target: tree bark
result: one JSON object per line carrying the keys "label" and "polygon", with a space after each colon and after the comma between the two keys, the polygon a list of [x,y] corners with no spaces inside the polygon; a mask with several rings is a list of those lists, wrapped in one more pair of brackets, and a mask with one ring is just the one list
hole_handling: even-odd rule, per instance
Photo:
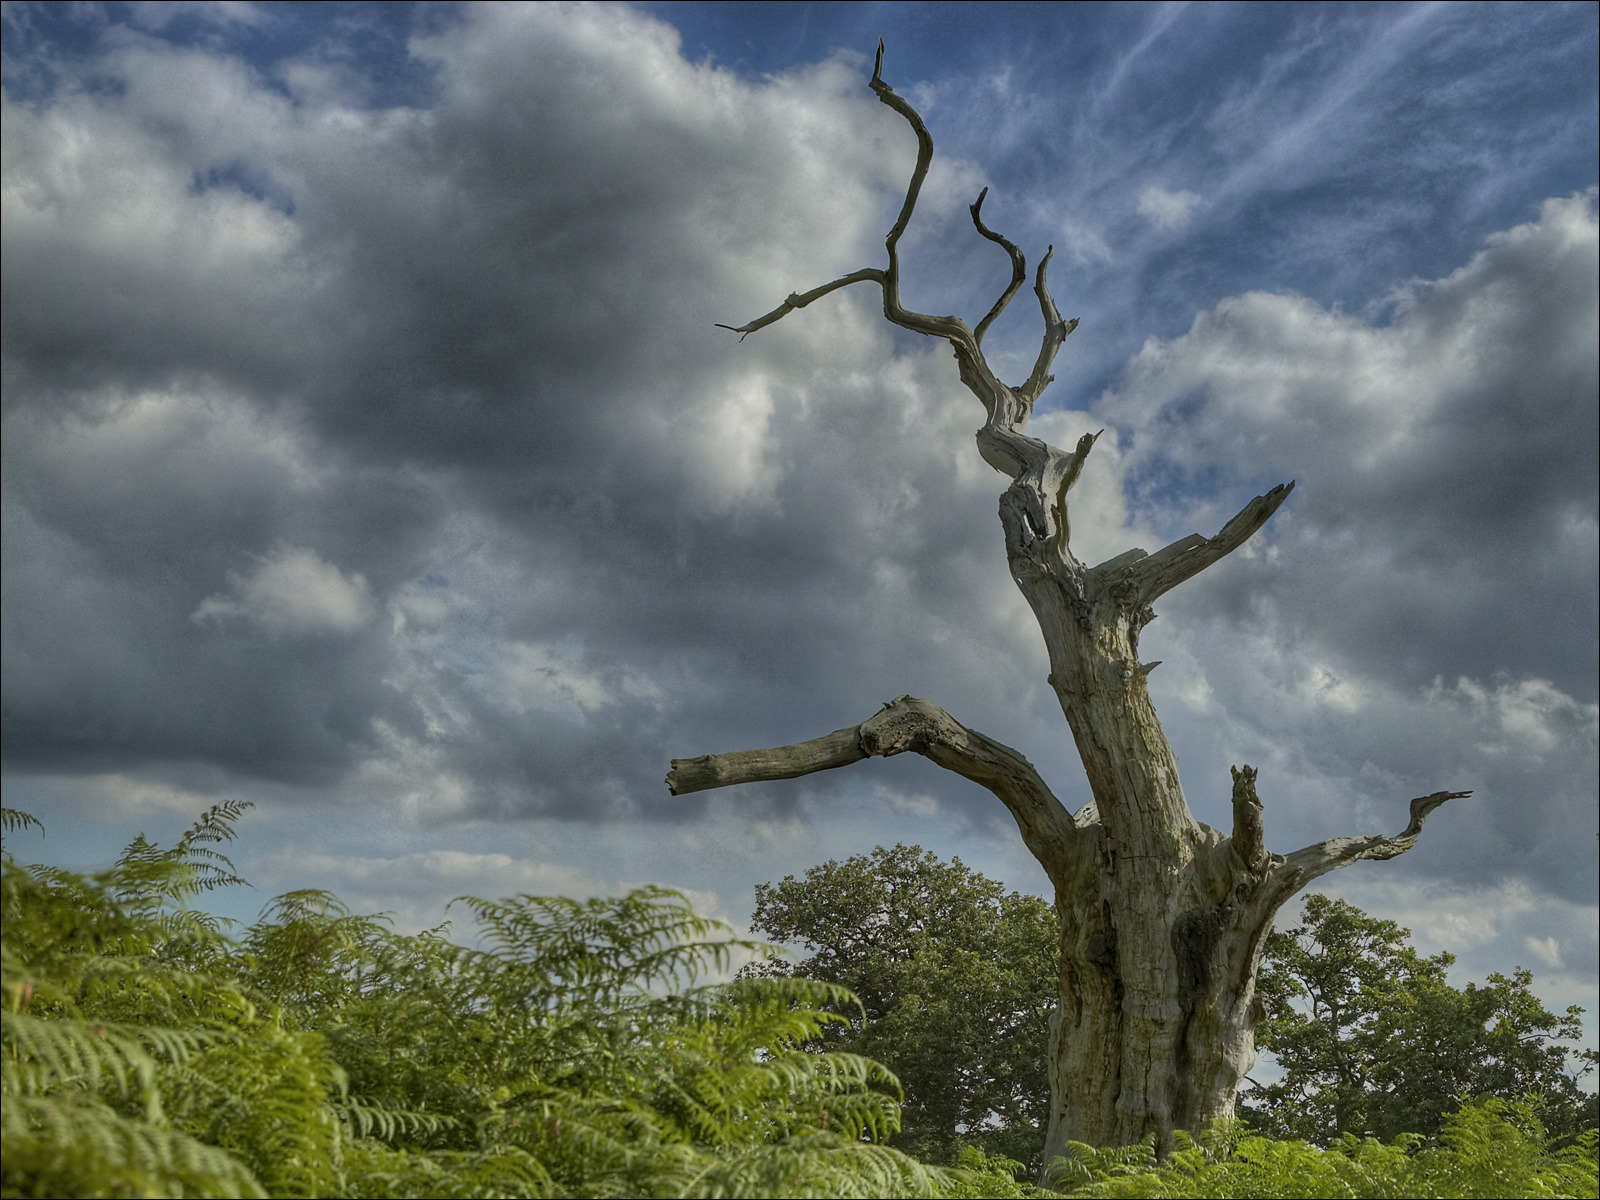
{"label": "tree bark", "polygon": [[1284,856],[1267,852],[1254,769],[1235,768],[1231,835],[1196,821],[1185,800],[1173,755],[1145,686],[1154,664],[1138,660],[1138,638],[1159,596],[1228,555],[1256,532],[1289,496],[1293,482],[1254,498],[1212,538],[1193,534],[1151,554],[1135,548],[1091,569],[1071,553],[1067,497],[1099,435],[1085,435],[1069,453],[1025,434],[1032,407],[1050,382],[1052,361],[1078,321],[1063,321],[1047,287],[1048,251],[1037,269],[1034,286],[1045,329],[1036,363],[1026,382],[1011,388],[994,375],[980,350],[983,335],[1027,279],[1024,257],[1016,246],[983,224],[981,194],[970,210],[979,234],[1003,247],[1014,265],[1011,283],[974,332],[960,317],[917,314],[900,304],[898,247],[932,159],[932,139],[919,115],[881,79],[881,41],[870,88],[914,130],[920,151],[901,212],[886,240],[887,268],[865,268],[788,299],[773,311],[733,330],[746,336],[846,285],[877,283],[888,320],[951,344],[961,380],[983,405],[987,417],[975,436],[981,457],[1013,480],[999,501],[1010,572],[1036,616],[1049,654],[1050,679],[1084,765],[1093,801],[1073,817],[1020,753],[963,726],[930,702],[902,696],[862,723],[792,746],[674,760],[667,781],[673,795],[752,781],[791,778],[909,749],[987,788],[1010,810],[1027,845],[1052,880],[1061,929],[1057,1000],[1050,1043],[1051,1117],[1045,1136],[1046,1163],[1072,1140],[1100,1146],[1128,1144],[1150,1136],[1164,1149],[1177,1129],[1196,1129],[1233,1114],[1237,1088],[1254,1061],[1255,983],[1264,939],[1277,909],[1315,877],[1362,858],[1391,858],[1413,846],[1429,811],[1467,792],[1441,792],[1412,801],[1409,826],[1399,836],[1333,839]]}

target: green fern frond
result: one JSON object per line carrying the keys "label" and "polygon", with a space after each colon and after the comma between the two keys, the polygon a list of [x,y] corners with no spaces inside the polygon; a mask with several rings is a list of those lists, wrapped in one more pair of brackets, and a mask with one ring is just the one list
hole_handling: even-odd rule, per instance
{"label": "green fern frond", "polygon": [[100,1196],[151,1197],[227,1196],[264,1197],[268,1194],[251,1172],[227,1152],[175,1131],[123,1116],[83,1091],[69,1091],[57,1095],[8,1097],[0,1112],[0,1137],[4,1137],[1,1173],[5,1195],[21,1197]]}

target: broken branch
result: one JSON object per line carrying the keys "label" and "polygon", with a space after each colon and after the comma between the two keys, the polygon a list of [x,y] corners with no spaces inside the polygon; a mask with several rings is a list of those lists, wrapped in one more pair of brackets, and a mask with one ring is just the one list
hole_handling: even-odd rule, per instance
{"label": "broken branch", "polygon": [[1213,537],[1208,539],[1196,534],[1180,539],[1151,555],[1138,551],[1129,551],[1094,568],[1094,574],[1104,577],[1114,572],[1121,572],[1130,602],[1146,607],[1160,596],[1218,561],[1247,541],[1274,513],[1293,490],[1295,483],[1291,481],[1253,499]]}
{"label": "broken branch", "polygon": [[1428,815],[1446,802],[1470,796],[1472,791],[1438,792],[1410,801],[1410,820],[1405,830],[1391,837],[1375,836],[1329,839],[1306,847],[1287,856],[1273,869],[1269,891],[1280,897],[1273,905],[1274,909],[1317,877],[1360,860],[1386,860],[1407,852],[1416,844]]}
{"label": "broken branch", "polygon": [[1254,874],[1264,870],[1270,864],[1270,857],[1265,847],[1262,806],[1256,791],[1257,771],[1246,764],[1243,768],[1231,768],[1233,780],[1232,806],[1233,812],[1233,829],[1230,846],[1237,868]]}

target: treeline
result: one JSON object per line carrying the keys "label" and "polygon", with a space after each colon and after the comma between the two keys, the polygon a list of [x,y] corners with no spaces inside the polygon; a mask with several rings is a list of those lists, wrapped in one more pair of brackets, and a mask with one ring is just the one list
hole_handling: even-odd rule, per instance
{"label": "treeline", "polygon": [[[944,1161],[962,1141],[1026,1162],[1036,1153],[1049,1107],[1044,1046],[1057,987],[1056,918],[1046,900],[1012,892],[955,861],[946,862],[912,845],[817,865],[800,877],[758,887],[753,927],[777,941],[802,947],[807,957],[795,963],[774,962],[751,972],[818,979],[842,984],[860,998],[866,1018],[828,1027],[819,1045],[868,1055],[890,1067],[904,1087],[903,1128],[893,1144],[931,1161]],[[1257,990],[1264,1012],[1257,1043],[1272,1053],[1283,1075],[1249,1085],[1240,1096],[1242,1119],[1254,1133],[1327,1145],[1343,1133],[1389,1141],[1405,1133],[1439,1135],[1447,1117],[1470,1099],[1537,1097],[1534,1108],[1549,1134],[1562,1142],[1600,1123],[1596,1096],[1578,1084],[1596,1066],[1596,1052],[1579,1050],[1582,1008],[1552,1014],[1532,991],[1532,975],[1521,969],[1458,990],[1446,981],[1452,955],[1421,956],[1409,943],[1409,931],[1337,900],[1311,895],[1300,925],[1268,935]]]}
{"label": "treeline", "polygon": [[[589,903],[548,897],[461,901],[476,930],[474,948],[450,941],[448,926],[407,937],[317,891],[280,896],[257,923],[233,937],[194,903],[206,891],[240,882],[222,849],[241,810],[226,804],[210,811],[170,849],[138,838],[110,870],[89,876],[3,858],[3,1053],[0,1064],[4,1196],[958,1196],[1595,1195],[1597,1142],[1592,1131],[1551,1139],[1537,1099],[1478,1102],[1442,1118],[1437,1137],[1335,1138],[1328,1147],[1265,1138],[1237,1124],[1185,1140],[1158,1166],[1152,1148],[1078,1148],[1054,1165],[1054,1192],[1030,1185],[1027,1130],[1038,1136],[1028,1056],[1014,1048],[1003,1084],[977,1045],[950,1050],[964,1107],[949,1108],[930,1061],[910,1087],[858,1047],[882,1038],[909,1005],[937,1027],[937,1003],[906,983],[931,970],[954,1007],[949,964],[969,964],[955,945],[938,963],[919,942],[902,973],[859,1002],[842,982],[768,970],[713,984],[738,958],[769,949],[695,915],[679,895],[656,888]],[[773,936],[805,941],[776,929],[787,882],[764,892],[756,923]],[[851,947],[884,949],[885,924],[868,912]],[[1038,996],[1012,1016],[1020,1037],[1036,1023]],[[35,823],[8,809],[7,833]],[[995,886],[968,872],[963,878],[991,898]],[[939,911],[927,910],[927,936],[938,935]],[[973,1004],[1012,984],[994,979]]]}

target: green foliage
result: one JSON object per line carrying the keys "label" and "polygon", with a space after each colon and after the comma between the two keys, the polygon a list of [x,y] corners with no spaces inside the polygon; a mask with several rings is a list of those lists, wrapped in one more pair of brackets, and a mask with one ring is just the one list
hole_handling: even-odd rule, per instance
{"label": "green foliage", "polygon": [[[298,1120],[307,1092],[323,1093],[338,1073],[334,1063],[257,1019],[249,999],[223,969],[228,951],[211,922],[189,914],[181,904],[232,869],[210,846],[228,837],[241,809],[225,805],[207,813],[171,851],[158,851],[140,838],[111,870],[90,878],[42,867],[24,870],[5,854],[0,899],[6,935],[0,954],[0,986],[5,998],[0,1064],[6,1195],[315,1195],[329,1179],[330,1139]],[[224,1113],[258,1118],[227,1127]],[[271,1122],[282,1112],[297,1118],[283,1129]],[[294,1155],[310,1142],[311,1157]]]}
{"label": "green foliage", "polygon": [[956,861],[945,862],[915,846],[901,846],[811,868],[803,879],[759,886],[752,927],[777,941],[804,944],[811,956],[793,965],[769,964],[764,971],[842,983],[862,1000],[859,1019],[827,1028],[819,1044],[867,1055],[888,1065],[905,1088],[904,1125],[894,1144],[923,1159],[957,1163],[962,1145],[1012,1159],[1037,1160],[1049,1101],[1046,1055],[1049,1016],[1056,992],[1057,921],[1046,901],[1013,893]]}
{"label": "green foliage", "polygon": [[[139,837],[110,871],[88,877],[4,859],[3,1195],[10,1196],[544,1196],[933,1195],[982,1175],[927,1167],[885,1144],[899,1129],[898,1083],[882,1065],[852,1053],[806,1051],[858,1005],[841,986],[787,977],[700,983],[737,953],[765,949],[695,915],[677,893],[647,887],[619,900],[463,900],[481,934],[480,949],[451,944],[442,928],[408,938],[316,891],[280,896],[236,945],[186,903],[201,891],[238,880],[218,845],[230,838],[241,807],[214,808],[169,851]],[[26,828],[30,818],[7,812],[6,829]]]}
{"label": "green foliage", "polygon": [[1440,1139],[1433,1146],[1411,1133],[1387,1143],[1345,1135],[1323,1149],[1301,1141],[1275,1141],[1245,1133],[1239,1125],[1220,1125],[1197,1139],[1179,1133],[1175,1151],[1158,1164],[1151,1143],[1109,1151],[1076,1144],[1055,1164],[1057,1184],[1076,1197],[1306,1197],[1310,1198],[1447,1197],[1594,1197],[1597,1187],[1596,1133],[1589,1131],[1563,1150],[1553,1151],[1530,1099],[1512,1104],[1492,1097],[1445,1118]]}
{"label": "green foliage", "polygon": [[[219,806],[166,851],[139,837],[112,869],[90,877],[3,859],[0,1043],[0,1196],[444,1196],[844,1196],[1046,1197],[1058,1194],[1018,1181],[1023,1165],[970,1137],[947,1143],[949,1167],[928,1166],[891,1145],[899,1130],[898,1083],[887,1067],[848,1048],[863,1032],[863,1008],[841,984],[780,974],[706,983],[738,954],[764,948],[694,914],[678,894],[650,887],[611,901],[532,897],[461,901],[480,934],[475,948],[451,943],[444,927],[407,937],[315,890],[278,897],[236,943],[187,903],[210,888],[238,881],[219,845],[229,840],[242,808]],[[1159,1165],[1148,1145],[1107,1151],[1077,1146],[1058,1165],[1058,1184],[1084,1196],[1594,1196],[1597,1140],[1591,1131],[1552,1153],[1534,1101],[1489,1101],[1447,1119],[1435,1144],[1411,1134],[1389,1144],[1345,1136],[1328,1150],[1221,1129],[1189,1141]],[[937,938],[1010,911],[995,885],[906,849],[882,906],[867,913],[873,946],[894,969],[866,979],[891,1025],[907,982],[927,986]],[[946,988],[985,977],[969,965],[947,979]],[[7,832],[28,827],[24,814],[5,813]]]}
{"label": "green foliage", "polygon": [[1257,988],[1268,1013],[1256,1036],[1286,1072],[1281,1080],[1245,1096],[1245,1115],[1252,1125],[1271,1136],[1321,1141],[1343,1134],[1391,1139],[1403,1132],[1439,1133],[1446,1115],[1473,1097],[1539,1095],[1539,1116],[1550,1133],[1566,1139],[1595,1124],[1595,1097],[1582,1092],[1569,1063],[1576,1058],[1583,1073],[1592,1068],[1593,1052],[1580,1053],[1563,1044],[1579,1037],[1582,1010],[1574,1006],[1561,1018],[1547,1011],[1531,991],[1532,974],[1523,969],[1459,990],[1445,982],[1450,954],[1423,958],[1407,943],[1408,931],[1391,922],[1372,918],[1344,902],[1313,894],[1306,899],[1303,924],[1268,938]]}

